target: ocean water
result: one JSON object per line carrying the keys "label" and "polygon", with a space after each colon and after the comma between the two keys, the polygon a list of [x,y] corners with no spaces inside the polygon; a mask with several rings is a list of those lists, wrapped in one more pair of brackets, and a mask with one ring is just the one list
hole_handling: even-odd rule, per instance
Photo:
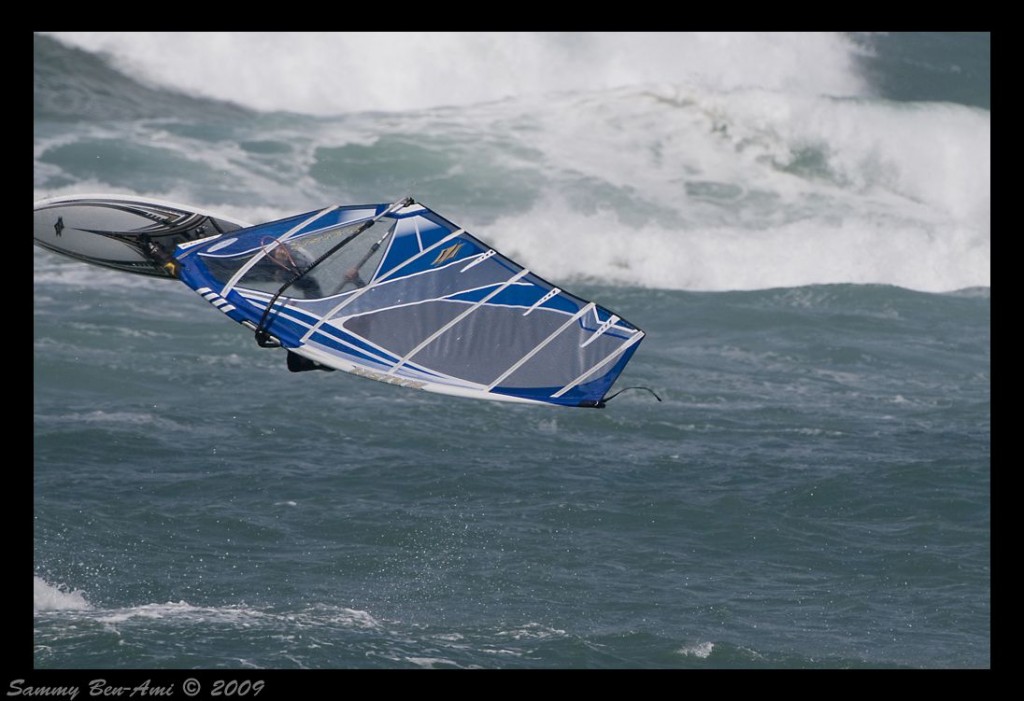
{"label": "ocean water", "polygon": [[34,248],[32,556],[34,603],[23,678],[37,681],[53,670],[220,670],[251,682],[273,669],[982,669],[991,667],[991,258],[990,37],[986,34],[157,34],[55,33],[34,36],[34,197],[91,192],[123,193],[184,202],[256,223],[332,204],[416,198],[544,277],[614,310],[649,334],[615,387],[646,386],[658,393],[625,392],[601,410],[528,407],[433,395],[338,373],[288,373],[281,351],[259,349],[252,337],[182,285],[89,266]]}

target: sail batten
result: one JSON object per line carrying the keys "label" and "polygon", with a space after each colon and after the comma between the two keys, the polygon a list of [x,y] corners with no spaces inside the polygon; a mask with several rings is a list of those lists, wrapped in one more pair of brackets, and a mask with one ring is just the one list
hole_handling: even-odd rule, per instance
{"label": "sail batten", "polygon": [[618,321],[619,321],[619,317],[617,315],[613,315],[609,319],[600,326],[581,346],[581,348],[585,348],[596,340]]}
{"label": "sail batten", "polygon": [[595,303],[590,303],[576,314],[568,319],[562,325],[523,356],[488,385],[488,390],[492,390],[516,371],[553,341],[557,337],[593,309]]}
{"label": "sail batten", "polygon": [[375,286],[387,280],[391,275],[404,266],[413,262],[418,258],[464,233],[463,229],[459,229],[431,246],[421,250],[419,254],[401,263],[366,286],[357,291],[334,307],[303,337],[303,341],[307,340],[323,323],[332,318],[339,312]]}
{"label": "sail batten", "polygon": [[488,294],[478,302],[474,304],[425,339],[404,357],[390,370],[388,374],[393,374],[411,358],[442,335],[446,333],[471,314],[510,285],[526,275],[528,271],[524,269]]}
{"label": "sail batten", "polygon": [[629,339],[578,377],[573,380],[558,391],[551,395],[552,398],[559,398],[589,378],[598,370],[616,358],[620,356],[641,340],[644,334],[642,332],[638,332]]}
{"label": "sail batten", "polygon": [[523,314],[523,316],[528,316],[528,315],[561,292],[561,288],[554,287],[542,297],[529,307]]}

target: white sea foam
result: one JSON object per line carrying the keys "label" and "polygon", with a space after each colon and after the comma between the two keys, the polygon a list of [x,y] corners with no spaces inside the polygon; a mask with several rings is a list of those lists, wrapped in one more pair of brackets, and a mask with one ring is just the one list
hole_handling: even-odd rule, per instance
{"label": "white sea foam", "polygon": [[405,659],[415,666],[428,669],[445,668],[472,668],[476,667],[475,665],[463,666],[451,660],[443,658],[427,657],[409,657]]}
{"label": "white sea foam", "polygon": [[554,637],[560,637],[566,634],[565,630],[558,629],[536,623],[529,623],[507,631],[500,631],[495,634],[499,637],[507,637],[514,640],[548,639]]}
{"label": "white sea foam", "polygon": [[122,626],[157,620],[174,625],[210,624],[215,623],[246,628],[257,625],[269,630],[288,630],[326,626],[345,628],[372,629],[380,627],[381,623],[366,611],[343,607],[321,605],[292,612],[271,612],[243,605],[204,606],[191,604],[182,600],[109,608],[96,608],[85,601],[80,592],[68,593],[36,579],[36,610],[67,609],[80,609],[87,613],[90,619],[117,629]]}
{"label": "white sea foam", "polygon": [[689,83],[730,89],[757,86],[793,92],[843,95],[866,94],[866,87],[852,65],[856,48],[845,35],[824,33],[740,33],[362,32],[348,33],[144,32],[59,32],[51,34],[64,42],[112,56],[116,66],[138,79],[197,95],[230,101],[261,110],[281,110],[324,115],[369,110],[408,110],[444,105],[464,105],[522,96],[581,90],[597,90],[649,83]]}
{"label": "white sea foam", "polygon": [[34,611],[77,610],[88,610],[93,608],[86,599],[83,591],[71,589],[63,585],[53,585],[38,576],[34,576]]}
{"label": "white sea foam", "polygon": [[[382,138],[409,140],[419,134],[430,147],[407,156],[426,175],[396,176],[397,192],[380,193],[379,202],[431,188],[459,202],[476,198],[480,178],[470,170],[489,173],[495,188],[523,176],[527,196],[510,187],[507,199],[521,198],[521,207],[443,209],[442,213],[547,279],[562,281],[584,278],[619,285],[695,290],[759,289],[835,283],[890,284],[934,293],[991,285],[991,132],[989,111],[946,103],[901,103],[873,98],[855,68],[857,49],[844,35],[822,34],[366,34],[160,34],[59,33],[60,40],[111,54],[120,70],[168,87],[236,101],[254,108],[349,116],[303,124],[301,135],[286,125],[266,137],[290,145],[273,166],[296,174],[299,185],[264,172],[268,165],[239,152],[234,140],[196,145],[168,132],[160,144],[230,170],[240,189],[260,194],[255,210],[211,201],[194,203],[247,221],[263,221],[314,208],[306,199],[321,186],[308,172],[323,150],[374,146]],[[51,181],[50,167],[38,157],[53,144],[36,141],[37,183]],[[190,194],[177,191],[135,193],[188,202]],[[383,120],[368,109],[406,110]],[[85,186],[79,182],[63,186],[72,193]],[[37,196],[63,193],[37,189]],[[461,109],[431,109],[456,103]]]}
{"label": "white sea foam", "polygon": [[710,656],[714,648],[714,644],[710,642],[703,642],[685,646],[677,651],[680,655],[696,657],[704,659]]}
{"label": "white sea foam", "polygon": [[[535,142],[543,151],[549,174],[565,173],[571,180],[556,185],[522,214],[505,215],[488,226],[487,235],[502,251],[552,278],[589,277],[612,283],[675,289],[757,289],[831,283],[891,284],[938,293],[991,283],[990,208],[990,121],[987,111],[952,105],[909,107],[881,101],[857,101],[786,95],[755,90],[726,93],[693,92],[686,95],[624,93],[605,97],[600,111],[577,110],[560,125],[553,111],[538,114]],[[587,181],[594,193],[611,191],[609,198],[581,205],[579,192]]]}

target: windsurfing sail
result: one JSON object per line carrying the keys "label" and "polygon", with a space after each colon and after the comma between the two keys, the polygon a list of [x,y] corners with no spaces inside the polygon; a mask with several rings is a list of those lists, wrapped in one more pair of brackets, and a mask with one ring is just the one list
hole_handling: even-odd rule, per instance
{"label": "windsurfing sail", "polygon": [[290,369],[336,369],[388,383],[452,395],[498,400],[587,407],[603,407],[608,391],[639,346],[645,332],[604,307],[572,295],[516,263],[426,206],[407,199],[391,204],[339,205],[198,240],[179,242],[174,253],[174,274],[219,310],[254,331],[258,344],[288,349]]}

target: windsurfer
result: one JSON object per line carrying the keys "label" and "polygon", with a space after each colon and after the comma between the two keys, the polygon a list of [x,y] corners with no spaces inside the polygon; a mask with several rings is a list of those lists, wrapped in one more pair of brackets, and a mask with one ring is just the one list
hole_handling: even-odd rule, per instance
{"label": "windsurfer", "polygon": [[296,246],[290,246],[284,242],[280,242],[270,249],[267,257],[274,266],[273,279],[282,282],[294,281],[294,286],[304,294],[305,298],[318,298],[323,296],[318,282],[312,277],[303,275],[304,272],[310,268],[312,263],[304,253]]}

